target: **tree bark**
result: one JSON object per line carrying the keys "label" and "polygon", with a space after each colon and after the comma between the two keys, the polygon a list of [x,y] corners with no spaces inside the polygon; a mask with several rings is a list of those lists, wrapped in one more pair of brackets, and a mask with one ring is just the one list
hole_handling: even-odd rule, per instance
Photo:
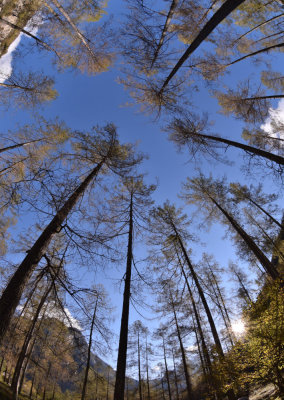
{"label": "tree bark", "polygon": [[131,194],[130,204],[129,219],[128,248],[127,253],[127,261],[125,279],[125,283],[123,301],[123,305],[121,321],[120,334],[118,354],[116,376],[115,386],[114,393],[114,400],[124,400],[125,380],[126,363],[127,353],[128,332],[129,314],[129,307],[131,292],[130,293],[131,283],[131,278],[132,260],[133,256],[132,252],[133,242],[133,199]]}
{"label": "tree bark", "polygon": [[82,392],[81,396],[81,400],[85,400],[87,388],[88,376],[89,371],[90,367],[91,351],[92,342],[92,338],[95,320],[96,316],[98,300],[98,297],[97,297],[91,323],[90,333],[88,347],[87,360],[84,378]]}
{"label": "tree bark", "polygon": [[246,0],[226,0],[205,25],[201,30],[185,52],[174,67],[164,82],[160,91],[161,95],[164,89],[180,68],[188,58],[199,46],[218,25],[233,11],[241,4]]}
{"label": "tree bark", "polygon": [[18,268],[10,280],[0,299],[0,344],[10,324],[10,323],[15,310],[18,305],[25,287],[34,270],[41,259],[54,235],[60,230],[62,224],[88,186],[98,174],[105,161],[105,157],[90,173],[73,193],[61,208],[36,241],[29,251],[27,255]]}

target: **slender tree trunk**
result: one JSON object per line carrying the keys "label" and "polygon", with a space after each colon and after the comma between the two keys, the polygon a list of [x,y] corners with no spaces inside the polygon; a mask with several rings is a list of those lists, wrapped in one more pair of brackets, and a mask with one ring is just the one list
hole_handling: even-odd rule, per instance
{"label": "slender tree trunk", "polygon": [[246,0],[226,0],[205,25],[199,32],[195,39],[193,41],[185,52],[178,61],[164,82],[160,91],[161,94],[164,89],[180,68],[188,58],[199,46],[218,25],[233,11],[241,4]]}
{"label": "slender tree trunk", "polygon": [[[23,147],[43,140],[44,139],[35,139],[37,140],[32,140],[27,142],[15,144],[15,145],[8,146],[4,148],[0,148],[0,153],[17,148]],[[1,86],[2,86],[1,82],[0,85]],[[9,84],[8,86],[10,86]]]}
{"label": "slender tree trunk", "polygon": [[179,342],[182,358],[184,373],[186,382],[187,392],[187,399],[190,400],[192,397],[192,385],[190,380],[190,376],[189,376],[187,363],[185,351],[181,336],[180,329],[177,318],[176,312],[172,295],[171,291],[170,293],[172,310],[173,311],[176,328],[176,330]]}
{"label": "slender tree trunk", "polygon": [[[220,358],[223,359],[225,358],[221,343],[219,337],[212,315],[207,302],[203,291],[200,285],[199,280],[191,263],[182,241],[174,225],[173,228],[177,236],[180,247],[185,260],[189,268],[192,277],[194,281],[196,286],[204,308],[206,313],[211,330],[214,340],[217,352]],[[230,389],[227,393],[229,400],[237,400],[233,390]]]}
{"label": "slender tree trunk", "polygon": [[82,392],[81,396],[81,400],[85,400],[87,389],[88,376],[90,367],[91,353],[92,342],[92,338],[95,320],[96,318],[97,307],[98,301],[98,297],[97,297],[95,305],[91,323],[90,333],[88,347],[87,360],[84,378]]}
{"label": "slender tree trunk", "polygon": [[226,218],[239,235],[244,240],[248,247],[253,253],[265,270],[270,277],[274,280],[279,277],[279,273],[274,266],[268,259],[265,255],[252,239],[229,213],[213,198],[209,195],[210,200],[211,200],[222,213]]}
{"label": "slender tree trunk", "polygon": [[186,262],[188,266],[192,277],[194,281],[200,297],[205,310],[214,340],[217,352],[218,352],[219,356],[223,358],[225,356],[224,355],[222,347],[213,318],[206,299],[203,290],[200,285],[199,280],[192,265],[184,246],[182,241],[174,226],[175,233],[176,232],[182,253]]}
{"label": "slender tree trunk", "polygon": [[127,262],[125,278],[125,283],[123,301],[123,305],[121,321],[120,334],[119,346],[118,353],[117,366],[115,386],[114,393],[114,400],[124,400],[125,378],[126,365],[127,351],[128,333],[129,313],[129,307],[131,292],[130,294],[131,282],[131,278],[132,260],[133,256],[132,252],[133,242],[133,199],[131,194],[130,204],[129,219],[128,248],[127,253]]}
{"label": "slender tree trunk", "polygon": [[147,394],[148,400],[151,400],[150,390],[149,377],[149,368],[148,355],[148,351],[147,336],[146,337],[146,370],[147,386]]}
{"label": "slender tree trunk", "polygon": [[166,352],[164,337],[163,338],[163,346],[164,360],[165,368],[167,383],[168,388],[169,400],[172,400],[171,389],[169,375],[167,363]]}
{"label": "slender tree trunk", "polygon": [[247,302],[248,304],[252,303],[252,300],[247,289],[243,283],[242,279],[240,278],[239,273],[238,275],[235,271],[235,274],[245,295],[248,301]]}
{"label": "slender tree trunk", "polygon": [[281,230],[282,228],[283,230],[284,226],[279,222],[270,214],[263,208],[257,203],[252,199],[250,197],[246,196],[247,200],[248,200],[257,208],[261,211],[270,219],[277,225],[278,225]]}
{"label": "slender tree trunk", "polygon": [[175,381],[176,395],[176,400],[179,400],[179,393],[178,382],[176,369],[175,358],[174,354],[174,350],[172,349],[173,360],[174,372]]}
{"label": "slender tree trunk", "polygon": [[26,360],[24,365],[22,369],[19,386],[19,394],[21,394],[22,388],[24,381],[25,375],[30,359],[34,346],[36,342],[36,338],[35,337],[30,347],[28,354],[26,356]]}
{"label": "slender tree trunk", "polygon": [[284,165],[284,158],[275,154],[244,144],[234,141],[220,137],[202,134],[197,134],[199,135],[192,135],[194,140],[194,136],[210,140],[221,143],[238,148],[239,148],[253,155],[255,155],[267,159],[280,165]]}
{"label": "slender tree trunk", "polygon": [[64,17],[68,23],[72,28],[77,37],[83,45],[87,50],[94,61],[99,65],[98,57],[95,54],[91,48],[88,42],[88,41],[72,20],[69,15],[65,10],[58,0],[51,0],[53,4],[54,4]]}
{"label": "slender tree trunk", "polygon": [[226,307],[225,302],[220,289],[215,275],[209,263],[210,262],[207,262],[207,266],[209,270],[208,277],[214,295],[216,300],[216,304],[222,316],[229,339],[230,342],[232,347],[234,346],[234,340],[232,327],[230,318]]}
{"label": "slender tree trunk", "polygon": [[138,355],[138,369],[139,385],[139,399],[142,400],[143,400],[142,395],[141,377],[141,372],[140,355],[140,346],[139,329],[138,332],[138,349],[137,347]]}
{"label": "slender tree trunk", "polygon": [[170,8],[168,13],[166,19],[160,38],[159,42],[155,51],[151,64],[150,68],[152,69],[157,58],[161,48],[163,45],[165,38],[166,34],[168,31],[174,12],[178,2],[178,0],[172,0]]}
{"label": "slender tree trunk", "polygon": [[284,13],[281,13],[259,24],[245,33],[243,34],[233,42],[233,46],[236,43],[245,36],[251,33],[260,27],[265,25],[274,20],[280,18],[284,16]]}
{"label": "slender tree trunk", "polygon": [[271,50],[284,47],[284,43],[280,43],[278,44],[269,46],[265,48],[263,48],[259,50],[246,55],[229,63],[230,64],[225,65],[225,67],[227,67],[244,60],[248,58],[265,52],[269,52]]}
{"label": "slender tree trunk", "polygon": [[192,316],[193,328],[195,333],[197,346],[198,348],[198,352],[200,360],[203,373],[204,378],[207,380],[208,375],[208,371],[206,367],[204,359],[203,360],[204,355],[201,349],[200,342],[198,337],[198,333],[197,328],[195,324],[194,318]]}
{"label": "slender tree trunk", "polygon": [[72,209],[76,204],[88,186],[98,174],[106,159],[103,159],[90,173],[73,193],[61,208],[36,241],[29,251],[27,255],[14,274],[3,293],[0,300],[0,344],[10,324],[12,317],[19,302],[24,289],[29,279],[37,265],[41,259],[54,235],[60,231],[62,224]]}
{"label": "slender tree trunk", "polygon": [[48,296],[53,288],[54,282],[55,277],[54,277],[41,299],[33,318],[32,322],[29,329],[27,333],[20,353],[18,358],[13,377],[11,387],[13,394],[13,400],[17,400],[18,399],[20,379],[21,374],[23,371],[23,365],[26,355],[29,350],[30,344],[32,339],[36,324],[40,315],[40,313],[45,303]]}
{"label": "slender tree trunk", "polygon": [[241,100],[248,101],[260,100],[273,99],[284,98],[284,95],[282,94],[273,94],[275,95],[262,96],[258,96],[246,98],[244,98]]}
{"label": "slender tree trunk", "polygon": [[52,51],[58,56],[57,52],[51,47],[46,43],[40,39],[23,28],[19,27],[19,26],[14,24],[7,20],[0,17],[0,21],[1,21],[8,25],[14,29],[18,30],[28,36],[32,38],[39,44],[51,51]]}
{"label": "slender tree trunk", "polygon": [[196,321],[199,334],[201,340],[203,353],[205,358],[207,367],[209,371],[210,375],[212,375],[212,372],[211,361],[206,343],[204,336],[203,331],[200,320],[196,305],[188,280],[188,278],[184,270],[181,260],[179,260],[179,264],[186,283],[186,284],[189,294],[193,308],[195,319]]}

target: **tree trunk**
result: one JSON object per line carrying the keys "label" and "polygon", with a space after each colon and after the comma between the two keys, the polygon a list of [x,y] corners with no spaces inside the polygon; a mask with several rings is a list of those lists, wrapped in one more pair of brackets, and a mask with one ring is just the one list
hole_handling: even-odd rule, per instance
{"label": "tree trunk", "polygon": [[[4,148],[0,148],[0,153],[17,148],[23,147],[31,144],[37,142],[44,140],[42,139],[35,139],[37,140],[32,140],[27,142],[15,144],[15,145],[8,146]],[[5,84],[1,84],[0,82],[0,86],[2,86]],[[8,85],[6,86],[10,86],[12,85]]]}
{"label": "tree trunk", "polygon": [[174,354],[174,350],[172,349],[173,360],[174,372],[175,383],[176,393],[176,400],[179,400],[179,393],[178,382],[176,370],[175,358]]}
{"label": "tree trunk", "polygon": [[94,325],[96,316],[98,300],[98,296],[96,300],[96,301],[93,315],[91,323],[90,333],[88,347],[87,360],[84,378],[82,392],[81,396],[81,400],[85,400],[86,392],[87,388],[88,376],[90,365],[91,354],[92,338]]}
{"label": "tree trunk", "polygon": [[186,382],[187,392],[187,399],[190,400],[192,397],[192,385],[190,379],[189,373],[188,372],[188,368],[187,364],[185,351],[181,336],[180,329],[177,318],[176,312],[172,295],[171,291],[170,293],[172,310],[173,310],[174,317],[176,328],[176,330],[180,346],[180,347],[182,358],[184,373]]}
{"label": "tree trunk", "polygon": [[53,286],[53,280],[42,297],[37,309],[30,326],[21,349],[14,372],[11,387],[13,394],[13,400],[17,400],[18,399],[20,379],[21,374],[23,371],[23,364],[27,353],[30,346],[31,339],[32,339],[36,324],[43,306]]}
{"label": "tree trunk", "polygon": [[34,346],[36,342],[36,338],[35,338],[32,343],[29,350],[28,354],[26,356],[26,360],[24,364],[22,369],[20,378],[19,389],[18,393],[21,394],[22,389],[24,381],[25,375],[30,359]]}
{"label": "tree trunk", "polygon": [[203,291],[203,290],[200,285],[199,280],[191,263],[184,246],[182,241],[178,233],[174,227],[175,232],[176,232],[182,253],[189,268],[192,277],[194,281],[196,286],[203,305],[205,310],[214,340],[217,352],[222,359],[224,355],[222,347],[213,318]]}
{"label": "tree trunk", "polygon": [[62,6],[57,0],[51,0],[52,2],[58,9],[64,17],[73,30],[79,40],[87,50],[94,61],[99,65],[98,57],[95,55],[89,44],[87,39],[85,37],[72,20],[68,14]]}
{"label": "tree trunk", "polygon": [[163,338],[163,346],[164,360],[165,368],[167,383],[168,388],[169,400],[172,400],[171,391],[169,375],[167,363],[166,353],[164,337]]}
{"label": "tree trunk", "polygon": [[273,94],[275,95],[262,96],[258,96],[246,98],[242,98],[241,100],[248,101],[260,100],[273,99],[284,98],[284,95],[280,94]]}
{"label": "tree trunk", "polygon": [[202,134],[197,134],[199,135],[193,135],[194,138],[194,136],[210,140],[221,143],[238,148],[239,148],[251,154],[265,158],[276,163],[280,165],[284,165],[284,158],[275,154],[256,148],[245,144],[220,137]]}
{"label": "tree trunk", "polygon": [[142,394],[141,377],[141,372],[140,355],[140,346],[139,333],[139,329],[138,331],[138,349],[137,347],[138,355],[138,369],[139,385],[139,399],[142,400],[143,400]]}
{"label": "tree trunk", "polygon": [[246,196],[247,200],[248,200],[257,208],[261,211],[267,216],[277,225],[278,225],[281,230],[282,228],[283,230],[284,226],[279,222],[270,214],[257,203],[252,199],[250,197]]}
{"label": "tree trunk", "polygon": [[133,199],[131,194],[130,204],[129,219],[128,248],[127,253],[127,262],[125,278],[125,283],[123,301],[123,305],[121,321],[120,335],[117,364],[116,377],[114,393],[114,400],[124,400],[125,380],[126,363],[127,353],[128,332],[129,314],[129,307],[131,292],[130,294],[131,282],[131,278],[132,260],[133,256],[132,252],[133,242]]}
{"label": "tree trunk", "polygon": [[62,224],[72,209],[76,204],[88,186],[98,174],[106,159],[103,159],[90,173],[73,193],[61,208],[36,241],[29,251],[27,255],[14,274],[3,293],[0,300],[0,344],[10,324],[10,323],[15,310],[19,303],[23,291],[29,279],[37,265],[41,259],[54,235],[60,231]]}
{"label": "tree trunk", "polygon": [[243,61],[243,60],[253,56],[259,54],[266,52],[268,52],[273,49],[280,48],[284,47],[284,43],[279,43],[281,44],[278,44],[270,46],[267,47],[251,53],[244,56],[229,63],[230,64],[224,65],[227,67],[232,65],[238,62]]}
{"label": "tree trunk", "polygon": [[170,8],[168,13],[166,19],[160,38],[159,42],[155,51],[151,64],[150,68],[152,69],[155,62],[157,58],[161,48],[164,42],[165,37],[172,19],[174,13],[174,9],[175,9],[178,2],[178,0],[172,0]]}
{"label": "tree trunk", "polygon": [[205,25],[199,32],[197,36],[193,41],[174,67],[164,82],[160,91],[161,95],[164,89],[180,68],[188,58],[199,46],[218,25],[233,11],[241,4],[246,0],[226,0]]}
{"label": "tree trunk", "polygon": [[209,196],[210,199],[222,213],[228,221],[236,231],[242,238],[258,260],[261,264],[269,276],[274,280],[279,277],[279,273],[274,266],[268,259],[265,255],[252,239],[225,209],[224,210],[218,202],[213,198]]}
{"label": "tree trunk", "polygon": [[149,375],[149,370],[148,353],[147,336],[146,337],[146,371],[147,387],[147,394],[148,400],[151,400],[150,390]]}
{"label": "tree trunk", "polygon": [[251,33],[260,27],[265,25],[270,22],[276,19],[280,18],[284,16],[284,13],[281,13],[259,24],[245,33],[243,34],[237,39],[233,42],[233,45],[239,41],[242,38],[247,35]]}
{"label": "tree trunk", "polygon": [[[182,241],[174,225],[173,228],[177,236],[179,244],[186,262],[189,268],[191,274],[196,286],[203,305],[206,313],[211,330],[214,340],[217,352],[220,358],[223,359],[225,358],[221,343],[219,337],[214,321],[203,291],[201,287],[197,276],[188,256]],[[230,389],[227,394],[229,400],[237,400],[233,390]]]}
{"label": "tree trunk", "polygon": [[12,23],[1,17],[0,16],[0,21],[1,21],[13,28],[23,33],[29,37],[33,38],[36,42],[51,51],[52,51],[58,56],[57,52],[51,47],[46,43],[40,39],[23,28],[19,27],[19,26]]}
{"label": "tree trunk", "polygon": [[199,334],[201,340],[203,353],[206,361],[206,365],[210,374],[211,376],[212,374],[211,361],[208,350],[205,340],[202,327],[200,322],[200,318],[197,309],[195,301],[189,284],[187,276],[184,270],[184,268],[180,260],[179,259],[179,264],[186,283],[187,288],[188,290],[193,308],[195,319],[196,321]]}

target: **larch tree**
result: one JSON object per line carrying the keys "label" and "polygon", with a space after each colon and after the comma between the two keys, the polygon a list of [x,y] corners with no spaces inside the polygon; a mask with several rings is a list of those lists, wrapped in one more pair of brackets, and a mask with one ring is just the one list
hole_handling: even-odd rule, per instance
{"label": "larch tree", "polygon": [[212,177],[207,178],[201,174],[199,177],[191,179],[188,178],[186,183],[183,186],[183,191],[182,198],[189,204],[193,204],[198,205],[198,208],[202,207],[203,213],[210,213],[212,217],[220,220],[237,234],[260,263],[267,274],[267,276],[274,280],[279,277],[279,273],[273,264],[258,246],[253,239],[242,227],[236,219],[228,207],[228,201],[227,194],[228,190],[224,184],[224,180],[216,180],[214,181]]}
{"label": "larch tree", "polygon": [[213,156],[218,158],[218,154],[215,150],[220,148],[225,149],[231,147],[240,149],[251,157],[258,157],[265,161],[271,161],[278,169],[280,175],[282,171],[284,163],[284,157],[278,155],[262,149],[215,135],[210,134],[206,132],[208,122],[206,117],[201,118],[191,113],[187,113],[187,115],[183,115],[181,118],[177,117],[167,126],[167,131],[169,131],[169,137],[180,149],[187,148],[190,154],[194,156],[198,152],[202,152],[203,154]]}
{"label": "larch tree", "polygon": [[214,95],[217,97],[219,104],[222,108],[222,111],[225,115],[234,114],[236,118],[252,124],[263,123],[268,116],[271,105],[271,100],[284,98],[284,94],[282,93],[267,94],[263,88],[253,88],[253,84],[248,80],[243,82],[239,82],[236,89],[228,89],[225,93],[220,91],[214,91]]}
{"label": "larch tree", "polygon": [[[0,339],[2,340],[16,308],[20,300],[23,291],[31,275],[46,251],[53,237],[59,232],[64,221],[68,215],[76,205],[88,187],[96,178],[99,173],[107,170],[122,174],[138,162],[133,153],[132,147],[128,145],[120,145],[117,139],[115,127],[111,124],[102,129],[98,129],[96,134],[93,138],[89,137],[88,150],[86,147],[86,142],[77,145],[78,157],[80,157],[80,152],[85,164],[86,174],[84,179],[63,203],[49,223],[29,250],[27,255],[11,278],[0,299],[0,313],[1,317],[0,332]],[[88,138],[85,135],[84,139]]]}
{"label": "larch tree", "polygon": [[[187,241],[193,237],[189,234],[188,229],[189,222],[186,215],[182,213],[181,209],[176,209],[176,207],[167,202],[162,207],[158,207],[152,211],[152,215],[153,221],[152,226],[156,227],[154,232],[153,241],[155,244],[163,247],[163,252],[166,252],[171,259],[172,254],[179,255],[185,264],[190,273],[196,287],[206,314],[215,344],[217,353],[221,360],[226,360],[221,342],[212,313],[210,309],[197,273],[193,264],[190,259],[186,246]],[[227,394],[231,400],[235,399],[234,391],[230,389]]]}
{"label": "larch tree", "polygon": [[[88,381],[89,373],[91,366],[91,355],[92,347],[94,340],[95,329],[102,336],[105,341],[109,335],[109,330],[107,326],[108,321],[104,321],[106,315],[110,316],[110,312],[109,301],[106,294],[105,289],[100,285],[94,285],[88,293],[87,303],[84,306],[88,315],[90,324],[90,330],[88,343],[87,350],[87,356],[85,369],[83,382],[81,394],[81,400],[85,400],[87,397]],[[92,312],[90,316],[88,310],[92,307]],[[98,345],[97,347],[96,352],[98,354]]]}
{"label": "larch tree", "polygon": [[117,232],[123,233],[127,235],[127,252],[126,271],[124,277],[124,283],[123,304],[120,328],[120,332],[115,385],[114,396],[114,400],[123,400],[125,388],[125,375],[126,367],[129,315],[131,292],[131,279],[133,259],[135,231],[136,229],[136,234],[146,222],[146,215],[152,202],[150,196],[155,189],[155,185],[148,186],[144,184],[142,176],[125,178],[122,183],[117,194],[112,200],[112,208],[114,211],[114,215],[118,214],[118,220],[112,219],[112,223],[115,222],[119,227]]}
{"label": "larch tree", "polygon": [[58,92],[54,89],[54,80],[42,73],[36,72],[29,72],[25,74],[14,70],[11,76],[7,76],[0,74],[0,80],[1,106],[5,109],[10,106],[22,108],[36,107],[46,102],[54,100],[58,96]]}
{"label": "larch tree", "polygon": [[[161,282],[164,287],[164,291],[160,295],[158,301],[160,305],[160,311],[162,308],[164,316],[170,315],[169,326],[174,326],[175,335],[178,339],[179,347],[180,352],[182,361],[184,377],[185,378],[187,395],[186,396],[188,400],[192,399],[193,393],[192,384],[190,375],[188,362],[185,347],[185,337],[184,339],[186,329],[183,329],[184,325],[184,321],[180,322],[180,318],[178,314],[179,309],[181,302],[179,294],[174,291],[170,281],[166,282],[163,281]],[[170,336],[169,331],[166,335]]]}

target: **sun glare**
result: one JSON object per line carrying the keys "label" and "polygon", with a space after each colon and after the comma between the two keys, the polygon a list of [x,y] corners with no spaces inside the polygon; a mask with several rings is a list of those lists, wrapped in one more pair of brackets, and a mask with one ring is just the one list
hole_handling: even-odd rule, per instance
{"label": "sun glare", "polygon": [[244,333],[245,331],[245,325],[243,321],[241,320],[237,320],[232,323],[232,329],[235,334],[240,335]]}

